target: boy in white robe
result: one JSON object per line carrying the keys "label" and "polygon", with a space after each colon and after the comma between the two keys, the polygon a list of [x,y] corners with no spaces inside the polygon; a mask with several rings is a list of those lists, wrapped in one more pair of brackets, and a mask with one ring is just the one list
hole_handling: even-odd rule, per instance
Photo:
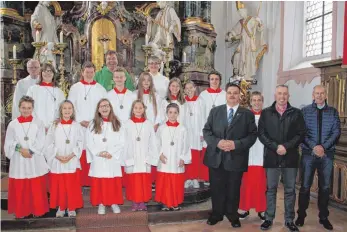
{"label": "boy in white robe", "polygon": [[[84,129],[84,134],[90,122],[94,117],[96,107],[98,103],[102,98],[106,98],[107,94],[103,86],[102,86],[93,79],[95,74],[95,67],[93,63],[89,62],[84,62],[82,69],[82,81],[78,82],[71,86],[69,93],[68,99],[72,102],[75,108],[76,116],[76,121],[81,124]],[[85,146],[80,159],[82,169],[81,172],[81,186],[90,186],[90,178],[88,177],[89,169],[89,164],[87,163]]]}

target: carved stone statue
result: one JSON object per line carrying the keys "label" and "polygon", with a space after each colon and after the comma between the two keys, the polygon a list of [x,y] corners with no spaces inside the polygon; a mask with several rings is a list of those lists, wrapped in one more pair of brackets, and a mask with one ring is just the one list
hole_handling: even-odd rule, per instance
{"label": "carved stone statue", "polygon": [[31,17],[31,23],[32,33],[34,40],[36,37],[36,31],[40,29],[40,40],[35,42],[51,42],[56,43],[58,42],[57,31],[57,27],[59,22],[56,22],[56,20],[49,10],[50,1],[40,1]]}
{"label": "carved stone statue", "polygon": [[[173,34],[180,43],[181,39],[181,25],[180,20],[175,11],[173,7],[168,4],[170,3],[163,1],[158,1],[158,3],[160,10],[155,19],[152,19],[149,15],[147,18],[147,34],[149,38],[149,44],[152,48],[153,55],[160,57],[164,62],[165,58],[165,53],[160,49],[168,44],[166,43],[173,44]],[[169,60],[173,60],[173,53],[172,53]]]}
{"label": "carved stone statue", "polygon": [[238,9],[239,14],[242,18],[232,29],[231,31],[226,34],[226,41],[231,42],[238,41],[237,47],[232,57],[232,62],[233,68],[238,70],[239,76],[243,77],[247,81],[251,81],[254,79],[251,77],[255,75],[260,61],[263,55],[267,51],[267,46],[263,39],[263,31],[264,27],[261,21],[258,17],[247,16],[247,9],[243,7]]}

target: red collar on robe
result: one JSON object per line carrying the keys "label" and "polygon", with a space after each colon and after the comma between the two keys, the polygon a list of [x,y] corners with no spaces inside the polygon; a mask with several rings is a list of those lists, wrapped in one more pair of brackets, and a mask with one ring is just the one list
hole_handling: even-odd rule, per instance
{"label": "red collar on robe", "polygon": [[67,121],[66,121],[62,119],[61,119],[60,123],[63,124],[72,124],[73,120],[71,119]]}
{"label": "red collar on robe", "polygon": [[143,94],[149,94],[150,93],[150,89],[146,90],[143,90]]}
{"label": "red collar on robe", "polygon": [[96,82],[94,79],[93,81],[89,83],[84,80],[81,80],[80,82],[85,85],[95,85],[96,83]]}
{"label": "red collar on robe", "polygon": [[21,116],[17,118],[20,124],[21,123],[32,122],[33,118],[33,116],[31,115],[27,117],[25,117]]}
{"label": "red collar on robe", "polygon": [[103,120],[103,122],[110,122],[108,118],[102,118]]}
{"label": "red collar on robe", "polygon": [[252,108],[251,110],[254,114],[255,115],[260,115],[262,111],[261,110],[257,112],[258,111],[254,111]]}
{"label": "red collar on robe", "polygon": [[40,86],[53,87],[53,83],[51,82],[52,83],[42,82],[41,81]]}
{"label": "red collar on robe", "polygon": [[118,87],[115,87],[114,90],[117,94],[125,94],[127,90],[125,87],[124,87],[122,91],[120,91],[116,88]]}
{"label": "red collar on robe", "polygon": [[179,121],[178,123],[177,121],[173,123],[169,121],[166,122],[167,126],[176,127],[179,125]]}
{"label": "red collar on robe", "polygon": [[177,100],[177,96],[171,95],[170,94],[171,100]]}
{"label": "red collar on robe", "polygon": [[211,88],[207,88],[207,91],[210,93],[219,93],[223,90],[220,88],[219,88],[215,90]]}
{"label": "red collar on robe", "polygon": [[146,119],[144,117],[138,118],[134,116],[130,118],[132,119],[131,120],[135,123],[141,123],[145,122]]}
{"label": "red collar on robe", "polygon": [[188,96],[185,96],[186,101],[196,101],[198,97],[199,96],[194,95],[196,96],[193,96],[193,98],[189,98]]}

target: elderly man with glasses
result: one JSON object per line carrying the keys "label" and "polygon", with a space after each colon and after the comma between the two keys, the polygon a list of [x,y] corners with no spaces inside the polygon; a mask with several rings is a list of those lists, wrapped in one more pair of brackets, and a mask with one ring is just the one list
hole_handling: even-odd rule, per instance
{"label": "elderly man with glasses", "polygon": [[27,70],[29,74],[28,76],[18,81],[15,87],[14,94],[13,92],[12,113],[12,121],[20,116],[19,107],[18,109],[19,104],[19,100],[25,95],[30,87],[38,83],[38,78],[40,74],[40,65],[39,61],[31,59],[27,63]]}

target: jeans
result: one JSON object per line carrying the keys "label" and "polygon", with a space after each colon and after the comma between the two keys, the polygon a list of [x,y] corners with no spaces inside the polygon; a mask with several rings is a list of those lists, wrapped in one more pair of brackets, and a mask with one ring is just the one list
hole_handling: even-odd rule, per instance
{"label": "jeans", "polygon": [[295,208],[295,202],[296,198],[295,187],[297,172],[298,168],[266,168],[267,184],[266,199],[267,197],[267,208],[265,214],[266,221],[267,220],[273,221],[275,217],[276,207],[276,203],[277,189],[281,172],[283,176],[284,193],[285,222],[293,222],[295,215],[294,206]]}
{"label": "jeans", "polygon": [[306,211],[308,207],[310,199],[310,189],[312,185],[313,180],[316,169],[318,173],[318,185],[319,187],[318,198],[319,218],[323,220],[328,218],[329,214],[328,206],[330,191],[330,185],[332,173],[333,165],[333,158],[326,155],[321,158],[315,156],[310,153],[305,153],[302,155],[301,164],[302,173],[301,186],[299,196],[299,203],[298,216],[304,218],[307,216]]}

